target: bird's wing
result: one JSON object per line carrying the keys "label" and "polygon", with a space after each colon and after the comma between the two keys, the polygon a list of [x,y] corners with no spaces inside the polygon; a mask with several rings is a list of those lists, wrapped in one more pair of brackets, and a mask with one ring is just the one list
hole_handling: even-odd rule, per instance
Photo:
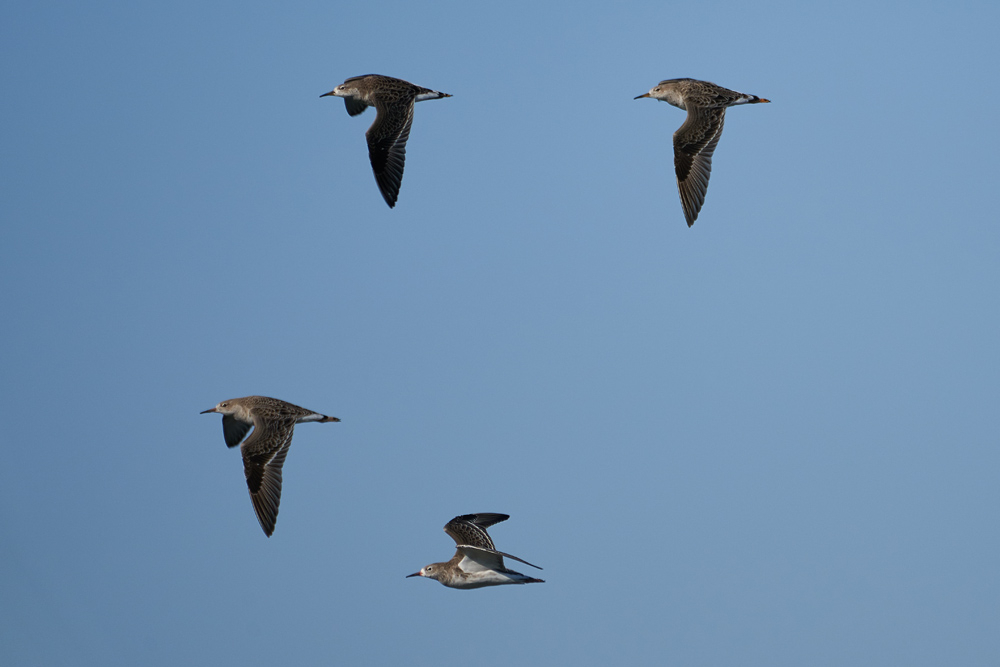
{"label": "bird's wing", "polygon": [[509,515],[494,513],[479,513],[458,516],[454,518],[445,525],[444,530],[459,545],[470,545],[495,550],[495,545],[485,529],[490,526],[508,519]]}
{"label": "bird's wing", "polygon": [[366,134],[369,151],[370,160],[379,189],[388,205],[393,208],[396,202],[403,174],[405,158],[405,149],[412,124],[415,100],[411,97],[378,108],[376,119]]}
{"label": "bird's wing", "polygon": [[502,570],[506,569],[503,563],[502,555],[494,550],[481,548],[469,545],[459,545],[456,552],[456,556],[463,556],[459,562],[459,568],[466,572],[475,572],[491,570]]}
{"label": "bird's wing", "polygon": [[246,480],[254,509],[260,524],[266,535],[271,536],[274,530],[279,507],[282,481],[282,468],[291,443],[295,422],[291,419],[265,422],[255,417],[254,431],[241,448],[243,456]]}
{"label": "bird's wing", "polygon": [[538,569],[543,569],[522,559],[504,552],[468,545],[458,545],[456,555],[460,554],[464,557],[460,562],[460,568],[467,572],[486,570],[506,570],[503,561],[504,557],[512,559]]}
{"label": "bird's wing", "polygon": [[711,160],[723,129],[725,108],[706,108],[692,107],[689,111],[686,121],[674,134],[673,138],[675,158],[675,168],[681,200],[688,226],[693,225],[704,202],[711,171]]}
{"label": "bird's wing", "polygon": [[239,445],[253,425],[239,420],[229,415],[223,415],[222,422],[224,432],[224,436],[227,446],[231,448]]}
{"label": "bird's wing", "polygon": [[355,116],[360,114],[366,110],[369,105],[360,98],[353,96],[344,97],[345,106],[347,111],[350,116]]}

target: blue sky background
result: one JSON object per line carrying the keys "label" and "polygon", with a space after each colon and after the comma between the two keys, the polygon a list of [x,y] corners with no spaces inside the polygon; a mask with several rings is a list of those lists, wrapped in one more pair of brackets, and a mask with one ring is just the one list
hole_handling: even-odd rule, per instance
{"label": "blue sky background", "polygon": [[[998,414],[1000,257],[996,3],[437,3],[12,3],[1,9],[0,402],[4,424],[0,522],[0,662],[6,665],[920,665],[996,665],[1000,660],[1000,574]],[[265,539],[251,509],[238,452],[226,450],[218,417],[197,414],[223,399],[268,394],[344,420],[296,429],[275,536]],[[730,110],[704,209],[692,230],[684,222],[673,175],[671,137],[685,113],[660,102],[631,99],[667,77],[697,77],[774,101]],[[349,77],[374,71],[455,95],[418,104],[398,206],[386,208],[370,171],[364,137],[375,113],[350,119],[341,100],[318,97]],[[543,566],[546,584],[462,591],[403,576],[454,553],[442,525],[458,513],[510,513],[492,532],[498,547]]]}

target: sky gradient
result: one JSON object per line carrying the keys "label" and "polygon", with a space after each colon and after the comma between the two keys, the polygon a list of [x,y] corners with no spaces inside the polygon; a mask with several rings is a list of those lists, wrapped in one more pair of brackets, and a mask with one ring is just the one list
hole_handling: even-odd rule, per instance
{"label": "sky gradient", "polygon": [[[27,665],[814,665],[996,665],[1000,660],[998,381],[1000,374],[1000,251],[995,3],[520,3],[480,6],[467,3],[34,3],[14,1],[1,9],[0,187],[0,408],[5,426],[0,508],[0,664]],[[275,396],[344,421],[299,426],[288,458],[276,534],[266,539],[253,514],[238,452],[225,448],[219,416],[197,414],[222,400],[252,394]],[[700,219],[687,229],[674,180],[671,140],[685,113],[661,102],[632,99],[662,80],[687,75],[773,101],[729,110]],[[417,105],[398,205],[387,208],[371,175],[364,135],[375,113],[350,118],[341,99],[319,97],[348,77],[370,72],[394,76],[455,96]],[[455,551],[442,525],[472,511],[512,515],[490,531],[498,548],[538,564],[545,584],[458,591],[406,575]]]}

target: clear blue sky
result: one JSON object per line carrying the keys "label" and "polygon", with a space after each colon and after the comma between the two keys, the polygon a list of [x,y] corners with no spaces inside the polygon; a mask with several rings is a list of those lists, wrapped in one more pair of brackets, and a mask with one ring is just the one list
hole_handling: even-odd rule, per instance
{"label": "clear blue sky", "polygon": [[[0,407],[4,424],[0,524],[0,660],[4,667],[44,665],[813,665],[997,665],[1000,661],[998,378],[1000,374],[1000,211],[996,3],[438,3],[13,3],[0,12],[0,178]],[[238,452],[225,448],[218,416],[197,414],[224,399],[252,394],[275,396],[344,420],[299,426],[287,464],[277,533],[267,540],[253,517]],[[637,96],[667,77],[703,78],[774,102],[730,109],[704,209],[692,230],[684,222],[672,169],[671,137],[685,113]],[[341,100],[319,97],[346,78],[365,73],[390,74],[455,96],[418,104],[398,206],[387,209],[372,177],[363,136],[375,114],[350,119]],[[462,591],[403,576],[454,553],[442,525],[458,513],[510,513],[492,532],[498,547],[544,567],[545,584]]]}

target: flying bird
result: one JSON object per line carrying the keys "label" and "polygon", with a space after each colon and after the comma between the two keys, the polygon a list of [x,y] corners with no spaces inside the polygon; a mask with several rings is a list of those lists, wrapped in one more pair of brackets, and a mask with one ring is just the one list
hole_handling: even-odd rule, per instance
{"label": "flying bird", "polygon": [[[222,422],[225,442],[229,448],[240,446],[246,479],[253,507],[261,527],[268,538],[273,534],[279,507],[282,479],[282,468],[290,446],[295,424],[306,422],[340,422],[339,418],[326,416],[284,401],[262,396],[250,396],[224,401],[200,414],[215,413],[223,414]],[[252,427],[253,431],[244,442],[243,438]]]}
{"label": "flying bird", "polygon": [[712,156],[721,136],[727,107],[744,104],[767,103],[771,100],[730,90],[709,82],[686,78],[663,80],[648,92],[635,98],[651,98],[666,102],[687,112],[686,120],[673,136],[676,175],[683,209],[688,226],[693,225],[704,203],[711,171]]}
{"label": "flying bird", "polygon": [[374,106],[378,114],[366,134],[371,165],[381,194],[391,209],[396,204],[403,174],[406,144],[412,124],[415,102],[450,97],[452,95],[420,87],[400,79],[380,75],[370,74],[350,78],[333,90],[320,96],[335,96],[344,98],[347,111],[350,116],[355,116],[365,111],[367,107]]}
{"label": "flying bird", "polygon": [[455,517],[445,525],[444,530],[457,543],[457,550],[452,559],[444,563],[433,563],[410,575],[406,578],[418,576],[434,579],[451,588],[468,589],[507,584],[544,583],[541,579],[529,577],[505,567],[503,557],[509,558],[538,569],[543,569],[509,554],[497,551],[485,528],[508,519],[510,515],[494,513],[478,513]]}

